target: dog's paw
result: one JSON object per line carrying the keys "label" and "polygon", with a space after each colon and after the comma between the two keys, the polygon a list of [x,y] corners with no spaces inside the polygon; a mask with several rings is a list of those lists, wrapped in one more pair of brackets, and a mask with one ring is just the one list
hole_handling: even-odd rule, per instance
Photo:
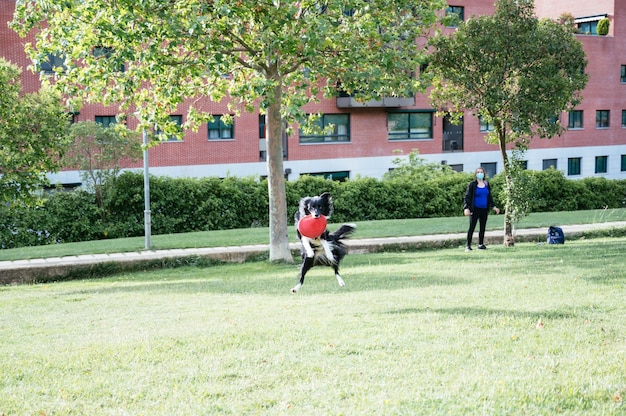
{"label": "dog's paw", "polygon": [[343,287],[344,285],[345,287],[345,284],[341,277],[338,275],[336,275],[336,276],[339,286]]}
{"label": "dog's paw", "polygon": [[301,287],[302,286],[300,283],[296,285],[296,286],[291,289],[291,293],[296,294]]}

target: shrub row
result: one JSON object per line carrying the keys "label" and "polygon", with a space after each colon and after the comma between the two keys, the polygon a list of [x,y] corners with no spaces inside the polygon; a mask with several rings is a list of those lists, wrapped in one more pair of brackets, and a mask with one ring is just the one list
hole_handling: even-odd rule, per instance
{"label": "shrub row", "polygon": [[[126,172],[115,179],[104,209],[98,208],[94,195],[82,190],[67,192],[54,192],[46,197],[38,208],[4,207],[0,213],[0,238],[2,248],[125,237],[142,236],[144,232],[144,181],[142,173]],[[451,172],[447,174],[423,178],[393,177],[385,179],[361,178],[340,182],[307,176],[286,184],[289,222],[302,196],[331,192],[334,202],[333,222],[343,222],[462,215],[462,200],[467,184],[472,178],[472,174]],[[229,177],[222,179],[212,177],[196,179],[151,176],[150,184],[151,233],[160,234],[268,226],[268,197],[267,182],[248,178]],[[560,171],[552,170],[523,172],[531,212],[560,211],[626,207],[626,180],[608,180],[600,177],[569,181]],[[500,174],[490,180],[498,204],[504,179]]]}

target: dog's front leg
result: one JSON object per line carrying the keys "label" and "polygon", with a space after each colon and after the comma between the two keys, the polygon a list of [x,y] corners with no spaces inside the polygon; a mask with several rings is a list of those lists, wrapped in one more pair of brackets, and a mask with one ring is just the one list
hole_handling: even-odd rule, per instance
{"label": "dog's front leg", "polygon": [[335,259],[331,248],[329,243],[327,240],[321,239],[321,243],[323,247],[327,259],[333,263],[335,263]]}
{"label": "dog's front leg", "polygon": [[302,245],[306,254],[306,257],[311,258],[315,257],[314,256],[314,251],[310,243],[311,239],[307,237],[303,236],[302,237],[301,239]]}

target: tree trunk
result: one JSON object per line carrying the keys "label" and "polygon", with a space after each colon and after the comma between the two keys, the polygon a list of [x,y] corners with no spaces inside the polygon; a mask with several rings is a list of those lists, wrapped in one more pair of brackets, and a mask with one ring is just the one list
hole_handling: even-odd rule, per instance
{"label": "tree trunk", "polygon": [[503,128],[499,133],[499,145],[503,162],[504,173],[505,177],[506,197],[504,211],[504,230],[503,245],[506,247],[514,247],[515,241],[513,233],[512,210],[511,192],[513,183],[510,173],[508,156],[506,150],[506,135]]}
{"label": "tree trunk", "polygon": [[293,258],[289,247],[288,228],[288,219],[286,197],[285,180],[283,166],[283,145],[282,141],[283,131],[283,124],[281,114],[282,85],[277,74],[275,74],[276,82],[271,103],[266,113],[267,133],[267,158],[268,180],[269,210],[270,261],[284,261],[292,264]]}

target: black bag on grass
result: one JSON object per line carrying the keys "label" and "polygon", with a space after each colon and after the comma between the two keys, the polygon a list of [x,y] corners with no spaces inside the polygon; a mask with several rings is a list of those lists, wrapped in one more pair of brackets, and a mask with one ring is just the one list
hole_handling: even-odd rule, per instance
{"label": "black bag on grass", "polygon": [[555,226],[550,226],[548,230],[547,237],[547,243],[550,244],[564,244],[565,240],[564,232],[563,232],[562,228]]}

